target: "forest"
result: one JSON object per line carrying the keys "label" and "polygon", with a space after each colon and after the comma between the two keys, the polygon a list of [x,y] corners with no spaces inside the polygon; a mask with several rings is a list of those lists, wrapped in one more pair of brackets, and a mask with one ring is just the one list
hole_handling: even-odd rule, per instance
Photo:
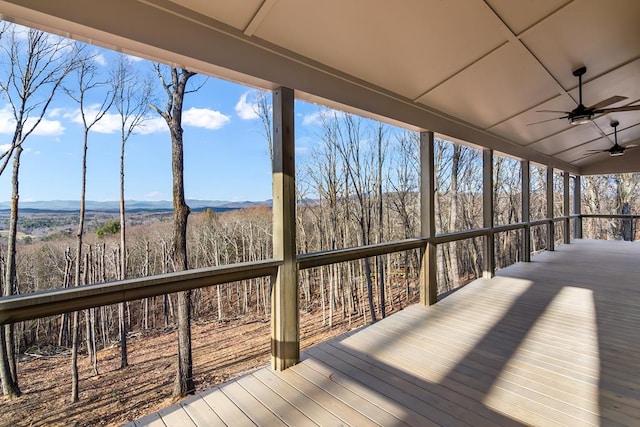
{"label": "forest", "polygon": [[[133,225],[124,208],[124,167],[126,144],[150,114],[162,117],[170,129],[180,129],[182,98],[198,88],[187,85],[194,72],[150,63],[156,75],[152,82],[130,73],[125,58],[115,66],[108,80],[100,80],[95,72],[95,55],[78,43],[59,39],[31,29],[19,39],[15,25],[4,23],[0,32],[4,70],[0,83],[3,98],[11,107],[15,127],[10,144],[0,159],[0,174],[12,174],[12,200],[8,234],[3,234],[0,247],[0,277],[3,296],[155,275],[177,271],[272,258],[272,215],[270,206],[257,206],[220,213],[209,210],[191,215],[184,196],[181,164],[174,159],[182,155],[182,133],[171,131],[174,214],[169,220]],[[302,254],[404,239],[419,236],[419,134],[354,115],[318,106],[319,125],[310,160],[297,164],[297,252]],[[70,354],[72,379],[60,379],[73,385],[71,401],[78,400],[77,357],[91,360],[94,375],[99,375],[98,351],[119,343],[121,367],[128,365],[126,340],[149,331],[185,330],[193,322],[223,322],[253,315],[268,320],[270,312],[270,278],[266,277],[72,313],[3,326],[1,337],[3,393],[7,399],[19,397],[20,361],[24,354]],[[84,115],[84,151],[82,180],[73,184],[82,190],[76,231],[28,239],[18,239],[18,228],[20,163],[22,151],[57,95],[70,96],[84,112],[87,93],[99,93],[99,112]],[[331,330],[337,322],[347,322],[349,328],[367,324],[417,300],[418,250],[300,271],[300,311],[319,314],[322,323],[315,327]],[[459,145],[440,137],[435,143],[436,233],[479,228],[482,224],[482,151],[470,145]],[[91,229],[85,228],[84,189],[86,182],[86,157],[93,128],[108,111],[116,111],[123,122],[116,142],[122,145],[120,218]],[[581,177],[582,213],[638,213],[640,174]],[[438,292],[442,295],[482,275],[482,245],[478,238],[438,245]],[[494,152],[494,224],[511,224],[522,220],[521,161]],[[546,218],[546,166],[530,164],[531,220]],[[500,268],[521,260],[522,230],[496,235],[496,266]],[[584,238],[622,239],[625,221],[612,219],[583,219]],[[259,116],[266,145],[271,146],[271,93],[255,90],[255,113]],[[563,212],[563,171],[553,171],[554,217],[575,212]],[[532,250],[534,254],[547,248],[545,225],[531,229]],[[193,392],[193,374],[179,375],[176,395]],[[563,242],[562,227],[557,226],[555,241]]]}

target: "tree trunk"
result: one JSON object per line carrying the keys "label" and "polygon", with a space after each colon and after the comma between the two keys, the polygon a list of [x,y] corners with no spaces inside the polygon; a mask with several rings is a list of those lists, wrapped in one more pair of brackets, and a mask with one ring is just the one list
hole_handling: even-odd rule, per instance
{"label": "tree trunk", "polygon": [[[459,198],[458,193],[459,172],[462,147],[457,144],[453,144],[451,176],[451,201],[449,225],[449,231],[452,232],[457,230],[457,223]],[[458,259],[457,255],[458,251],[458,244],[456,241],[452,241],[449,248],[450,282],[451,289],[456,289],[459,285],[459,274]]]}
{"label": "tree trunk", "polygon": [[[12,194],[9,230],[7,248],[7,254],[3,295],[8,296],[12,295],[16,293],[16,282],[17,278],[16,267],[16,246],[19,193],[19,177],[20,159],[23,149],[20,144],[15,150],[12,177]],[[0,351],[2,354],[0,357],[0,373],[2,377],[3,390],[6,397],[11,399],[21,395],[18,383],[16,357],[14,343],[14,324],[0,326],[3,330],[0,340]]]}
{"label": "tree trunk", "polygon": [[[125,172],[125,146],[126,140],[123,135],[121,146],[120,167],[120,260],[120,280],[125,280],[127,276],[126,236],[125,209]],[[127,327],[125,319],[125,303],[121,302],[118,307],[119,321],[120,348],[121,358],[120,369],[128,367],[127,342]]]}

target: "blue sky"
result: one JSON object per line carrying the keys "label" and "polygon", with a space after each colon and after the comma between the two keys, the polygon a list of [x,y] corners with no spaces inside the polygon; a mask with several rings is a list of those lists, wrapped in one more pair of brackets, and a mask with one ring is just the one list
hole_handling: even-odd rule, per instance
{"label": "blue sky", "polygon": [[[266,139],[263,134],[261,122],[253,112],[252,105],[255,89],[209,77],[199,91],[186,95],[183,120],[185,161],[185,190],[187,198],[236,201],[245,200],[259,201],[271,198],[271,168]],[[77,104],[61,90],[55,98],[38,130],[26,140],[21,161],[20,201],[65,200],[79,200],[81,188],[82,126],[79,120]],[[144,127],[127,141],[125,164],[125,197],[129,200],[171,200],[171,159],[170,138],[164,121],[151,111]],[[119,199],[119,175],[120,147],[118,118],[113,111],[99,122],[89,136],[87,176],[87,200],[106,201]],[[296,140],[297,162],[302,164],[310,152],[309,146],[317,133],[317,115],[320,107],[302,102],[296,102]],[[0,150],[5,151],[13,133],[14,125],[5,99],[0,99]],[[95,48],[97,55],[95,60],[100,70],[106,75],[115,61],[115,53]],[[11,164],[0,177],[0,202],[11,198]],[[152,73],[151,62],[136,61],[132,64],[142,72]],[[195,83],[204,81],[204,76],[193,77]],[[74,79],[69,79],[66,86],[73,87]]]}

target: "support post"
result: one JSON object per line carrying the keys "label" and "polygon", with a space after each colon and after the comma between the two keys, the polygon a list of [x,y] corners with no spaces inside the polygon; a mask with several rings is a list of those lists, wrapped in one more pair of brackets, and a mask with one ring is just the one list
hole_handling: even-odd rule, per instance
{"label": "support post", "polygon": [[273,282],[271,298],[272,309],[271,322],[271,343],[272,365],[274,370],[283,370],[298,363],[300,354],[297,266],[296,261],[296,209],[295,176],[294,117],[294,93],[292,89],[280,87],[273,92],[273,255],[275,259],[283,260],[283,264],[279,266]]}
{"label": "support post", "polygon": [[566,217],[564,221],[564,244],[570,244],[571,239],[570,230],[570,221],[569,217],[570,213],[569,182],[570,177],[568,172],[564,171],[563,174],[563,215]]}
{"label": "support post", "polygon": [[494,220],[493,173],[493,150],[489,149],[483,149],[483,226],[490,229],[484,239],[484,254],[483,258],[484,262],[483,277],[490,278],[494,276],[495,272],[495,257],[494,236],[493,232]]}
{"label": "support post", "polygon": [[[435,236],[435,188],[434,153],[434,132],[421,132],[420,137],[420,215],[421,237],[430,238]],[[420,283],[420,302],[424,305],[431,305],[437,303],[436,254],[436,244],[428,242],[421,252]]]}
{"label": "support post", "polygon": [[526,262],[530,262],[531,258],[531,241],[530,218],[530,162],[524,159],[521,163],[521,175],[522,179],[521,183],[522,201],[522,222],[526,223],[523,233],[523,252],[522,261]]}
{"label": "support post", "polygon": [[579,174],[574,177],[574,201],[573,199],[574,207],[574,214],[578,215],[575,220],[574,225],[574,238],[579,239],[583,239],[582,230],[581,203],[581,178]]}
{"label": "support post", "polygon": [[551,166],[547,166],[546,171],[546,197],[547,201],[546,208],[546,216],[550,221],[547,228],[547,250],[554,251],[555,247],[555,235],[554,231],[555,224],[553,220],[554,216],[554,195],[553,191],[554,179],[553,169]]}

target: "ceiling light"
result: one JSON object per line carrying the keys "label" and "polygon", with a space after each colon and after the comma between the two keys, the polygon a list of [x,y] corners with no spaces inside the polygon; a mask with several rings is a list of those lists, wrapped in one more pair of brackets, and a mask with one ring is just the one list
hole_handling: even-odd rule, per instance
{"label": "ceiling light", "polygon": [[624,151],[610,151],[610,155],[611,157],[622,156],[624,153]]}
{"label": "ceiling light", "polygon": [[570,123],[573,125],[578,125],[585,124],[590,122],[592,116],[589,114],[581,114],[583,115],[578,115],[570,117],[569,118]]}

